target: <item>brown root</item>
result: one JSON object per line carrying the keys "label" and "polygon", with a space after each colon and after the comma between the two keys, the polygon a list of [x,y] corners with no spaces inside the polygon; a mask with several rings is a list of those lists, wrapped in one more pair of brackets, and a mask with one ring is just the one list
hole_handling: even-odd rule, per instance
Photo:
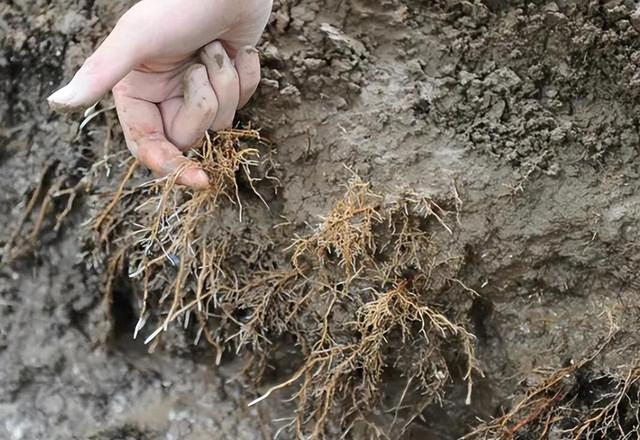
{"label": "brown root", "polygon": [[[592,354],[566,367],[555,370],[551,369],[535,372],[541,377],[538,383],[526,390],[523,396],[503,415],[479,426],[463,439],[511,439],[523,437],[539,439],[547,439],[552,432],[572,440],[620,438],[636,438],[639,433],[640,425],[637,421],[640,416],[640,367],[636,364],[621,368],[620,372],[602,375],[594,374],[592,364],[615,337],[619,329],[612,322],[609,335]],[[583,395],[583,390],[595,390],[605,388],[601,395]],[[581,381],[589,384],[580,386]]]}
{"label": "brown root", "polygon": [[[463,304],[473,291],[455,278],[462,260],[443,240],[451,240],[461,201],[456,190],[451,212],[429,197],[406,192],[397,202],[384,204],[384,198],[371,190],[371,186],[356,175],[347,184],[345,194],[310,234],[296,239],[292,246],[275,249],[270,237],[251,230],[251,237],[229,226],[228,213],[244,213],[238,179],[239,173],[255,195],[251,209],[257,209],[261,199],[250,171],[259,163],[258,149],[246,146],[261,140],[256,131],[234,130],[208,137],[193,157],[207,173],[211,182],[207,191],[194,192],[175,185],[179,172],[148,184],[132,186],[135,164],[129,165],[106,207],[94,217],[96,240],[108,255],[106,290],[124,266],[139,289],[140,315],[134,337],[144,332],[152,350],[176,323],[194,330],[196,343],[203,338],[214,349],[216,364],[221,362],[225,352],[248,353],[253,360],[245,373],[260,386],[262,376],[280,340],[293,338],[298,356],[288,367],[289,373],[250,404],[257,404],[286,389],[298,408],[287,427],[299,437],[328,437],[337,426],[345,433],[361,422],[377,435],[399,436],[426,405],[438,401],[454,378],[445,354],[455,352],[463,360],[464,378],[471,390],[474,376],[480,372],[474,355],[474,337],[459,318],[460,310],[442,306],[442,295],[458,296]],[[411,412],[396,406],[393,419],[381,424],[368,420],[372,411],[387,399],[384,376],[389,369],[400,369],[413,388],[404,392],[399,402],[414,401]]]}
{"label": "brown root", "polygon": [[373,239],[373,228],[376,223],[382,223],[382,218],[377,208],[382,199],[380,195],[373,193],[370,189],[370,184],[362,181],[359,176],[355,175],[347,186],[345,195],[332,209],[316,232],[310,237],[297,239],[293,246],[294,250],[292,260],[294,267],[300,269],[300,259],[306,253],[312,250],[321,265],[325,264],[325,255],[335,255],[339,260],[340,266],[353,273],[357,271],[359,258],[375,251],[375,243]]}

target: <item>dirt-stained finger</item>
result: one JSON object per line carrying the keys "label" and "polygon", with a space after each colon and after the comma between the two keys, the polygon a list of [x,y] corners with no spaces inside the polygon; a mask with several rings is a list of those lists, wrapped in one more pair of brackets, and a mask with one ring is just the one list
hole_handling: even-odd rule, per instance
{"label": "dirt-stained finger", "polygon": [[158,176],[165,176],[185,166],[177,182],[197,189],[202,189],[208,187],[208,179],[205,173],[193,162],[188,159],[166,138],[159,109],[155,104],[127,96],[119,91],[117,86],[114,90],[114,98],[127,145],[133,155],[145,166]]}
{"label": "dirt-stained finger", "polygon": [[240,92],[238,108],[242,108],[250,99],[255,92],[260,82],[261,74],[260,60],[258,51],[253,46],[245,46],[239,50],[235,58],[235,65],[239,80]]}
{"label": "dirt-stained finger", "polygon": [[212,130],[218,130],[232,127],[239,100],[240,88],[239,83],[238,74],[222,44],[216,41],[203,48],[200,57],[207,69],[209,80],[215,92],[218,102],[218,107],[215,119],[211,126]]}
{"label": "dirt-stained finger", "polygon": [[185,151],[195,146],[204,136],[206,130],[212,126],[218,109],[218,101],[215,93],[209,81],[207,70],[203,64],[195,64],[188,69],[184,75],[184,96],[165,103],[160,106],[167,138],[180,150]]}

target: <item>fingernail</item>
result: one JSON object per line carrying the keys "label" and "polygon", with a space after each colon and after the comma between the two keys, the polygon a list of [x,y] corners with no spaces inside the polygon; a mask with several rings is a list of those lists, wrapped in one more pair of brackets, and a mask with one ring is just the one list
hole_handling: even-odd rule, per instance
{"label": "fingernail", "polygon": [[90,96],[90,82],[81,69],[68,84],[48,97],[48,103],[52,109],[60,111],[72,111],[79,110],[84,104],[94,102],[98,97]]}
{"label": "fingernail", "polygon": [[259,50],[254,47],[250,46],[245,49],[246,53],[251,55],[252,54],[258,54],[260,53]]}
{"label": "fingernail", "polygon": [[76,95],[76,91],[74,87],[70,84],[58,90],[51,95],[47,99],[49,103],[52,107],[58,106],[62,106],[66,107],[71,106]]}
{"label": "fingernail", "polygon": [[186,169],[178,179],[178,183],[185,185],[197,190],[202,190],[207,189],[209,185],[209,181],[207,176],[205,172],[201,170],[190,169]]}
{"label": "fingernail", "polygon": [[205,189],[208,187],[209,183],[208,177],[206,173],[202,170],[198,170],[195,174],[194,172],[193,186],[197,188],[198,189]]}

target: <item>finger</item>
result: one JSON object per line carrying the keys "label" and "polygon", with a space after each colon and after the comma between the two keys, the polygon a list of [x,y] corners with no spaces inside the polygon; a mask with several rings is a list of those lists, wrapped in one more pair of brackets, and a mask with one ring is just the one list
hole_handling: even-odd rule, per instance
{"label": "finger", "polygon": [[206,188],[208,184],[208,179],[205,173],[193,162],[188,159],[172,144],[166,138],[159,109],[155,104],[145,101],[130,97],[120,92],[115,88],[114,93],[114,98],[127,145],[131,152],[138,160],[155,174],[159,176],[165,176],[177,171],[180,167],[187,166],[178,178],[177,183],[200,189]]}
{"label": "finger", "polygon": [[196,64],[188,69],[184,75],[183,98],[177,98],[161,105],[161,110],[167,137],[175,146],[184,151],[190,149],[202,139],[206,130],[214,123],[218,106],[216,95],[209,81],[207,70],[204,65]]}
{"label": "finger", "polygon": [[214,130],[218,130],[232,127],[236,110],[238,106],[239,96],[239,84],[238,75],[232,63],[223,46],[220,42],[216,41],[204,47],[201,53],[201,58],[207,69],[209,80],[217,97],[218,103],[218,110],[211,128]]}
{"label": "finger", "polygon": [[235,66],[239,78],[240,92],[238,108],[242,108],[249,100],[256,90],[260,82],[261,75],[259,54],[257,50],[250,46],[245,46],[238,51],[235,60]]}
{"label": "finger", "polygon": [[52,94],[48,99],[49,104],[54,110],[69,111],[78,107],[92,105],[140,63],[145,53],[140,31],[135,14],[129,11],[118,22],[111,33],[99,47],[85,62],[72,79],[69,84]]}

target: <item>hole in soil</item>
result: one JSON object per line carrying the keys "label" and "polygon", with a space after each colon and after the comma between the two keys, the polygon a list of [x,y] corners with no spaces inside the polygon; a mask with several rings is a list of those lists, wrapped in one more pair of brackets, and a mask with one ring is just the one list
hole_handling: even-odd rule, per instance
{"label": "hole in soil", "polygon": [[138,355],[142,355],[147,353],[147,347],[144,343],[144,337],[133,338],[134,333],[138,318],[137,310],[132,300],[133,294],[130,288],[125,285],[120,285],[113,289],[110,311],[112,324],[110,337],[107,340],[108,344],[118,352],[125,353],[125,356]]}
{"label": "hole in soil", "polygon": [[469,314],[474,327],[474,334],[481,340],[486,339],[488,335],[487,328],[487,324],[493,312],[494,307],[492,302],[484,298],[474,298]]}
{"label": "hole in soil", "polygon": [[431,111],[432,105],[428,99],[424,98],[420,98],[413,104],[412,108],[416,117],[424,116],[428,115]]}
{"label": "hole in soil", "polygon": [[130,293],[124,289],[120,288],[117,288],[113,290],[112,302],[110,311],[113,322],[112,336],[116,341],[122,337],[131,338],[135,329],[135,325],[137,321],[137,316],[130,298]]}

